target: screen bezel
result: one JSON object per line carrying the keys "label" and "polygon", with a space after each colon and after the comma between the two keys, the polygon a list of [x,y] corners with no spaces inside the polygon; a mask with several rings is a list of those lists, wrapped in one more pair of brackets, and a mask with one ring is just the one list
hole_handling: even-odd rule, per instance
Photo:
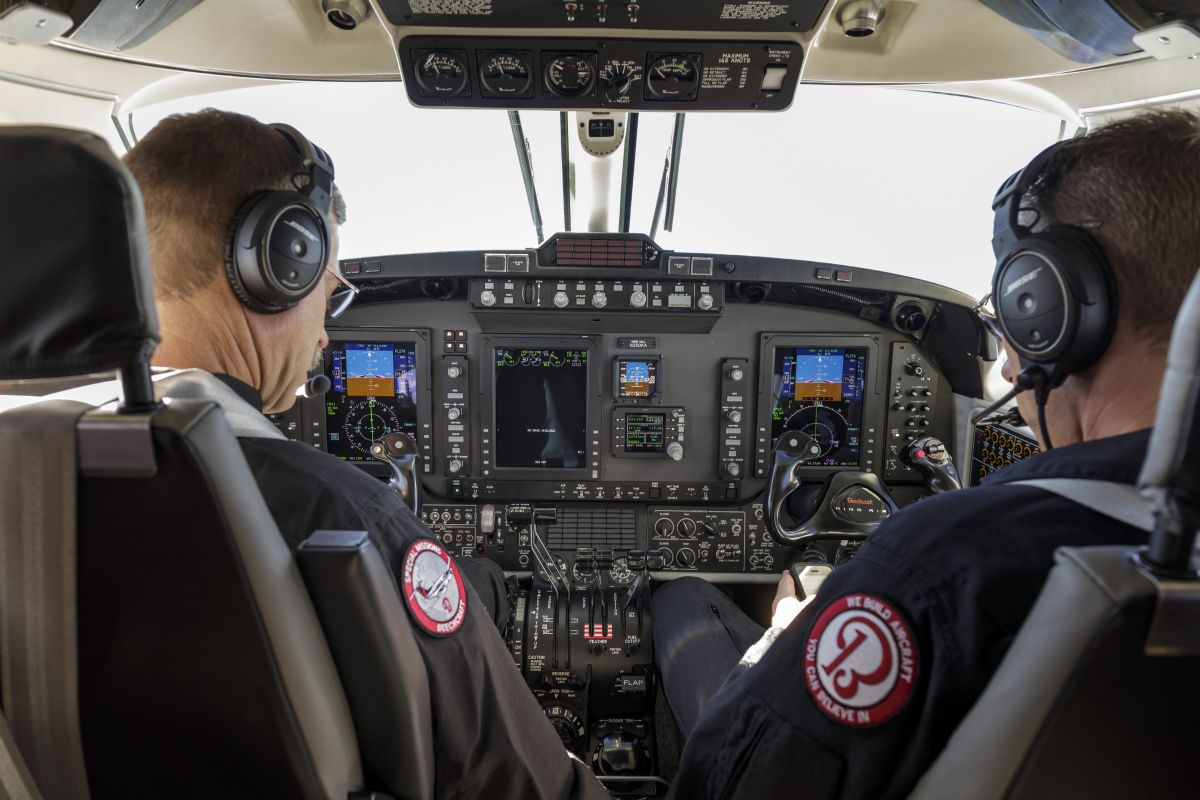
{"label": "screen bezel", "polygon": [[772,334],[761,335],[759,356],[758,405],[756,436],[756,477],[763,478],[769,472],[773,443],[771,439],[771,417],[775,399],[772,392],[772,381],[777,350],[795,348],[857,348],[866,350],[867,363],[864,371],[862,435],[857,466],[839,465],[823,465],[801,466],[796,469],[797,476],[824,476],[840,470],[879,471],[878,443],[882,410],[879,377],[881,366],[879,338],[868,335],[859,336]]}
{"label": "screen bezel", "polygon": [[[418,381],[417,392],[417,442],[421,455],[421,470],[423,474],[432,474],[434,461],[431,413],[432,409],[432,376],[429,352],[430,330],[417,328],[373,328],[369,329],[327,329],[330,344],[322,358],[322,373],[326,363],[331,357],[328,352],[338,344],[360,342],[398,344],[412,344],[415,349]],[[342,461],[360,468],[369,473],[381,477],[391,477],[391,467],[373,459],[361,462],[348,461],[334,455]],[[326,452],[331,454],[329,447],[325,397],[313,398],[319,402],[320,439]]]}
{"label": "screen bezel", "polygon": [[[602,392],[601,367],[602,350],[599,337],[590,335],[555,337],[512,335],[494,336],[485,334],[481,339],[481,358],[486,360],[481,371],[485,377],[480,386],[480,407],[483,411],[480,436],[482,478],[489,479],[538,480],[557,479],[598,480],[601,473],[600,457]],[[495,351],[499,348],[535,349],[563,349],[586,350],[588,360],[587,375],[588,379],[585,440],[589,453],[583,468],[558,468],[500,467],[496,465],[496,391],[496,362]]]}

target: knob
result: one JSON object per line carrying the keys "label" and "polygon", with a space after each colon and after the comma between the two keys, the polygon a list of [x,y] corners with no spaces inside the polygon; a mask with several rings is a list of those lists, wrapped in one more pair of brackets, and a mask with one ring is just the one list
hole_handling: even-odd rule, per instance
{"label": "knob", "polygon": [[457,458],[452,458],[448,464],[448,471],[452,474],[457,474],[462,470],[464,465],[462,460]]}
{"label": "knob", "polygon": [[741,381],[744,376],[744,370],[738,366],[734,366],[729,370],[728,375],[729,379],[733,381]]}
{"label": "knob", "polygon": [[908,374],[919,377],[924,375],[924,370],[920,363],[914,362],[909,362],[905,364],[905,369]]}
{"label": "knob", "polygon": [[713,297],[709,294],[701,294],[697,300],[697,308],[703,311],[711,310],[714,304]]}
{"label": "knob", "polygon": [[932,396],[932,389],[926,388],[921,390],[921,396],[928,397]]}
{"label": "knob", "polygon": [[674,461],[681,461],[684,456],[684,451],[683,446],[679,441],[668,443],[666,450],[667,455]]}
{"label": "knob", "polygon": [[740,476],[741,468],[740,464],[737,462],[731,461],[726,463],[725,470],[728,475],[735,478]]}
{"label": "knob", "polygon": [[685,538],[692,538],[696,535],[697,525],[695,521],[688,517],[686,517],[679,521],[678,528],[679,534]]}
{"label": "knob", "polygon": [[670,537],[674,532],[674,524],[670,518],[662,517],[657,520],[654,525],[654,531],[657,536],[662,537]]}
{"label": "knob", "polygon": [[462,374],[462,370],[460,366],[456,364],[447,365],[446,373],[449,379],[458,379]]}
{"label": "knob", "polygon": [[904,404],[898,401],[891,404],[891,409],[894,411],[900,411],[904,409]]}
{"label": "knob", "polygon": [[910,403],[907,407],[908,413],[919,413],[924,412],[927,408],[926,404],[918,403]]}
{"label": "knob", "polygon": [[591,301],[594,308],[604,308],[607,304],[607,297],[605,293],[601,292],[597,292],[593,294]]}
{"label": "knob", "polygon": [[695,565],[696,561],[696,556],[693,550],[686,548],[682,548],[676,555],[675,560],[678,565],[682,567],[690,567]]}
{"label": "knob", "polygon": [[553,304],[558,308],[564,308],[569,304],[570,300],[567,294],[562,291],[558,291],[553,298]]}
{"label": "knob", "polygon": [[453,421],[457,420],[461,417],[462,413],[461,408],[457,407],[450,407],[447,411],[446,415],[449,420]]}
{"label": "knob", "polygon": [[634,308],[642,308],[646,306],[648,298],[644,291],[634,291],[630,296],[630,305]]}
{"label": "knob", "polygon": [[485,306],[488,307],[494,306],[496,302],[496,297],[493,291],[489,290],[484,290],[480,295],[480,303]]}
{"label": "knob", "polygon": [[731,423],[736,424],[741,423],[742,417],[742,412],[738,409],[731,409],[725,412],[726,419]]}

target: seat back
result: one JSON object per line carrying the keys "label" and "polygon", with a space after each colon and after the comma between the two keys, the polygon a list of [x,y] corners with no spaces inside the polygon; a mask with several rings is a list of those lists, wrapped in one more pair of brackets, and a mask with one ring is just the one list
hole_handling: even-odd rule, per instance
{"label": "seat back", "polygon": [[[1183,797],[1197,794],[1193,758],[1200,735],[1200,581],[1194,550],[1200,519],[1200,277],[1198,273],[1175,322],[1153,433],[1139,479],[1140,497],[1123,501],[1142,504],[1150,539],[1147,548],[1062,548],[1042,593],[988,686],[911,796],[969,800],[1058,797]],[[1089,497],[1090,491],[1071,498],[1104,514],[1111,498]],[[1130,517],[1125,507],[1112,516]]]}
{"label": "seat back", "polygon": [[[201,400],[156,403],[147,364],[157,338],[140,199],[131,177],[102,141],[89,133],[42,128],[0,128],[0,235],[5,251],[0,267],[0,379],[39,378],[119,370],[123,400],[116,410],[45,409],[34,403],[0,415],[0,423],[27,433],[36,448],[38,426],[68,412],[76,417],[77,478],[63,492],[62,503],[76,503],[79,721],[88,783],[94,796],[265,797],[342,798],[362,786],[361,766],[346,698],[305,586],[218,406]],[[45,751],[40,723],[15,702],[4,710],[36,781],[51,785],[59,754]],[[4,549],[22,541],[22,526],[0,508]],[[0,453],[0,481],[16,480],[22,456]],[[23,611],[8,603],[6,624]],[[6,656],[36,662],[38,652]]]}

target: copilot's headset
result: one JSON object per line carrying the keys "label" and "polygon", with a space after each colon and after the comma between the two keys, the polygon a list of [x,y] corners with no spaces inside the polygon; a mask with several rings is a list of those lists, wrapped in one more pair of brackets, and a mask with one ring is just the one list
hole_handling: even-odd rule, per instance
{"label": "copilot's headset", "polygon": [[253,311],[266,314],[280,313],[296,305],[320,284],[329,253],[330,239],[326,221],[331,207],[334,167],[329,155],[314,145],[296,129],[284,124],[271,124],[271,128],[280,134],[297,152],[301,159],[301,170],[293,178],[294,190],[268,190],[255,193],[241,205],[230,224],[225,250],[226,273],[236,296]]}
{"label": "copilot's headset", "polygon": [[1022,390],[1035,390],[1044,445],[1051,447],[1043,422],[1046,397],[1070,375],[1086,369],[1101,357],[1111,341],[1117,318],[1117,291],[1114,276],[1102,247],[1084,228],[1056,223],[1036,232],[1020,224],[1021,202],[1028,191],[1044,178],[1048,163],[1071,139],[1048,147],[1002,184],[993,201],[994,231],[992,246],[997,259],[991,287],[996,318],[1010,346],[1020,357],[1022,369],[1007,400]]}

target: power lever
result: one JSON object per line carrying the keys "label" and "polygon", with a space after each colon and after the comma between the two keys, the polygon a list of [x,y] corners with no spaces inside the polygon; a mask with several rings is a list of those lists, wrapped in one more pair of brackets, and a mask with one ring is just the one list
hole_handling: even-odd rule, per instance
{"label": "power lever", "polygon": [[962,483],[949,452],[942,441],[934,437],[929,436],[919,438],[908,444],[902,454],[903,460],[922,474],[929,489],[935,494],[962,488]]}
{"label": "power lever", "polygon": [[395,432],[383,436],[371,446],[370,452],[374,458],[390,466],[393,473],[389,483],[416,515],[419,508],[418,448],[416,443],[409,435],[402,432]]}

